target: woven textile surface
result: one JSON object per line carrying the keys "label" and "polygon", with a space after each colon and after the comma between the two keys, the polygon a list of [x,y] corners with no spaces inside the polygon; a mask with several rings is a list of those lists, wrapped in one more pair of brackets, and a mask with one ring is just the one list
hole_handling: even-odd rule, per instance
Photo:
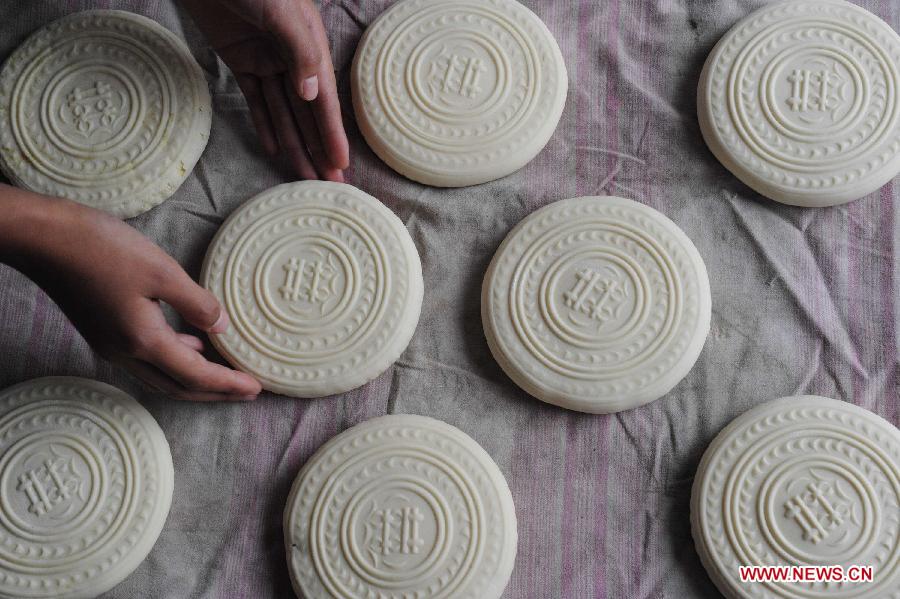
{"label": "woven textile surface", "polygon": [[[493,183],[462,189],[435,189],[412,183],[389,170],[363,143],[350,110],[349,66],[362,31],[390,2],[386,0],[325,0],[320,8],[332,45],[353,156],[347,180],[383,201],[404,221],[422,257],[426,289],[421,321],[409,348],[392,368],[367,386],[340,396],[310,402],[263,394],[254,404],[183,404],[156,395],[97,357],[43,292],[13,270],[0,265],[0,385],[52,374],[80,375],[109,382],[135,395],[157,417],[171,444],[176,470],[174,503],[165,528],[147,560],[106,598],[290,598],[280,519],[289,487],[302,464],[327,439],[358,422],[387,413],[424,414],[457,426],[477,440],[496,460],[512,488],[519,525],[518,559],[505,598],[704,597],[717,595],[694,550],[687,517],[693,473],[707,444],[727,422],[758,403],[790,394],[817,394],[854,402],[898,424],[898,286],[900,282],[900,181],[849,205],[830,209],[797,209],[767,201],[733,178],[706,149],[697,125],[695,95],[700,69],[711,47],[731,25],[764,2],[760,0],[524,0],[547,24],[559,42],[569,71],[569,95],[559,128],[543,152],[523,170]],[[693,239],[708,266],[713,296],[712,330],[696,367],[670,394],[649,406],[609,416],[582,415],[539,403],[514,386],[491,357],[480,324],[480,286],[485,269],[505,234],[523,217],[554,200],[582,195],[616,195],[634,199],[664,212]],[[225,217],[259,191],[292,179],[287,166],[264,157],[236,82],[174,0],[111,2],[0,2],[0,58],[5,58],[31,31],[65,14],[89,8],[120,8],[149,16],[184,38],[204,70],[213,95],[214,115],[210,143],[193,173],[171,200],[129,222],[172,254],[196,278],[208,243]],[[856,1],[900,31],[900,3],[889,0]]]}

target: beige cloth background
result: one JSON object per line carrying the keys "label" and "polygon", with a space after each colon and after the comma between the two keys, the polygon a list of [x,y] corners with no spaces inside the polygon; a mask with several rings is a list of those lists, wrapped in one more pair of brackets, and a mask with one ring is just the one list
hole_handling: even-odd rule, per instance
{"label": "beige cloth background", "polygon": [[[383,413],[419,413],[439,418],[463,429],[486,448],[507,476],[516,502],[520,533],[519,556],[505,598],[716,597],[693,549],[687,516],[692,476],[704,447],[731,418],[766,400],[799,392],[850,400],[898,423],[898,226],[895,184],[849,206],[820,210],[791,209],[762,199],[728,174],[706,150],[698,130],[693,96],[704,57],[724,31],[762,0],[581,0],[575,1],[525,0],[558,38],[570,73],[569,98],[559,128],[544,152],[522,171],[491,184],[444,191],[410,183],[387,169],[363,143],[348,112],[353,161],[347,179],[385,202],[406,224],[422,256],[427,291],[418,331],[400,362],[370,385],[335,398],[302,402],[268,395],[251,405],[206,405],[179,403],[154,396],[124,374],[99,361],[48,298],[17,273],[0,266],[0,385],[49,374],[74,374],[106,380],[135,394],[156,416],[169,439],[176,465],[175,498],[167,524],[149,559],[108,598],[278,598],[291,596],[282,545],[281,514],[288,489],[303,461],[329,437],[358,422]],[[696,243],[708,266],[713,290],[713,329],[695,369],[666,397],[644,408],[610,416],[577,414],[541,404],[514,387],[490,356],[481,329],[478,294],[483,272],[504,235],[526,214],[556,199],[589,194],[618,194],[652,205],[676,221]],[[0,58],[6,57],[32,30],[64,14],[87,8],[116,7],[148,15],[185,38],[209,79],[215,111],[210,144],[193,174],[170,200],[130,223],[170,252],[196,277],[207,245],[223,218],[242,202],[267,187],[292,179],[288,169],[263,158],[235,82],[173,0],[132,0],[120,2],[32,0],[0,3]],[[322,13],[331,38],[345,107],[349,107],[348,67],[362,30],[390,1],[335,0],[323,2]],[[859,1],[900,30],[900,5],[890,0]]]}

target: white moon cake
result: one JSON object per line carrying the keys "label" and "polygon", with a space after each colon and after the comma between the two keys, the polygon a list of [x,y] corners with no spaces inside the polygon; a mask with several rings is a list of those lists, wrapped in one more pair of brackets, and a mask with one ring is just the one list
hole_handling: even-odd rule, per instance
{"label": "white moon cake", "polygon": [[150,552],[166,520],[173,494],[173,465],[167,441],[155,420],[140,404],[123,392],[103,383],[71,377],[52,377],[34,380],[0,391],[0,596],[7,598],[93,598],[107,591],[130,575]]}
{"label": "white moon cake", "polygon": [[714,48],[703,69],[698,92],[698,116],[705,141],[720,162],[746,184],[763,195],[782,203],[811,207],[831,206],[858,199],[880,188],[900,172],[900,37],[890,26],[866,10],[842,0],[795,0],[771,3],[749,15],[726,34]]}
{"label": "white moon cake", "polygon": [[537,155],[553,135],[562,113],[567,93],[567,71],[558,45],[543,21],[516,0],[402,0],[391,6],[367,29],[359,45],[352,67],[352,97],[358,125],[372,150],[393,169],[411,179],[434,186],[455,187],[477,184],[501,178],[523,167]]}
{"label": "white moon cake", "polygon": [[[783,398],[760,405],[734,420],[713,440],[703,457],[695,477],[691,499],[691,523],[695,545],[703,563],[717,587],[727,598],[864,598],[897,599],[900,595],[900,430],[873,413],[845,402],[814,396]],[[738,566],[872,566],[872,582],[740,582]]]}
{"label": "white moon cake", "polygon": [[324,445],[305,465],[292,486],[284,516],[285,542],[292,582],[297,595],[309,599],[407,599],[500,599],[512,571],[517,549],[517,528],[513,499],[503,475],[487,453],[475,441],[455,427],[430,418],[396,414],[374,419],[349,429]]}
{"label": "white moon cake", "polygon": [[535,212],[519,223],[501,244],[485,276],[482,294],[482,320],[488,344],[496,360],[513,381],[536,398],[570,409],[594,413],[609,413],[636,407],[662,397],[688,373],[699,356],[710,328],[711,302],[709,282],[703,260],[692,242],[673,222],[655,210],[631,200],[613,197],[585,197],[558,201]]}
{"label": "white moon cake", "polygon": [[122,218],[130,218],[151,209],[173,194],[196,164],[208,141],[211,119],[211,103],[205,77],[182,40],[149,18],[121,11],[97,10],[77,13],[52,22],[29,37],[6,61],[0,73],[0,168],[17,185],[40,193],[67,198],[108,212]]}
{"label": "white moon cake", "polygon": [[421,264],[415,245],[400,219],[376,199],[349,185],[328,182],[312,181],[280,185],[261,193],[233,213],[218,232],[207,253],[201,277],[202,283],[220,299],[233,324],[225,334],[213,336],[212,342],[230,363],[258,378],[265,389],[290,396],[309,398],[344,392],[363,385],[385,371],[407,347],[418,322],[423,294]]}

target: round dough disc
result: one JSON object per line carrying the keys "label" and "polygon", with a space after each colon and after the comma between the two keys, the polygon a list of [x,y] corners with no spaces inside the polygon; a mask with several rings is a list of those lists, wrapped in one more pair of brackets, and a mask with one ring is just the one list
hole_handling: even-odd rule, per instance
{"label": "round dough disc", "polygon": [[211,102],[204,75],[181,39],[149,18],[121,11],[97,10],[77,13],[52,22],[32,35],[9,57],[0,73],[0,168],[17,185],[40,193],[67,198],[128,219],[152,208],[173,194],[190,173],[205,147],[211,124]]}
{"label": "round dough disc", "polygon": [[386,370],[406,348],[418,323],[423,294],[421,263],[414,244],[401,220],[375,198],[349,185],[318,181],[309,181],[279,185],[253,198],[231,215],[216,235],[208,251],[201,276],[202,284],[219,298],[233,323],[225,334],[213,336],[212,343],[232,365],[257,377],[267,390],[295,397],[312,398],[344,392],[365,384]]}
{"label": "round dough disc", "polygon": [[[871,412],[845,402],[814,396],[786,397],[760,405],[734,420],[713,440],[703,457],[694,480],[691,501],[692,534],[701,560],[720,591],[728,598],[764,598],[831,599],[865,598],[897,599],[900,595],[900,430]],[[739,566],[850,565],[874,566],[874,583],[741,583],[739,577]]]}
{"label": "round dough disc", "polygon": [[125,579],[146,558],[163,528],[172,500],[174,470],[168,444],[156,421],[137,401],[118,389],[99,382],[71,377],[49,377],[26,382],[0,392],[0,597],[70,599],[96,597]]}
{"label": "round dough disc", "polygon": [[630,200],[613,197],[585,197],[558,201],[526,217],[504,240],[492,261],[484,281],[482,295],[482,318],[487,340],[494,357],[514,382],[538,399],[570,409],[593,413],[610,413],[643,405],[664,395],[688,373],[699,356],[710,327],[711,303],[709,283],[704,263],[692,242],[673,222],[655,210]]}
{"label": "round dough disc", "polygon": [[720,40],[705,63],[698,91],[698,115],[705,142],[721,163],[751,188],[775,201],[799,206],[818,207],[835,205],[858,199],[880,188],[900,172],[900,37],[885,22],[863,9],[842,0],[803,0],[771,3],[742,20]]}
{"label": "round dough disc", "polygon": [[513,570],[517,546],[517,526],[512,496],[500,469],[475,441],[455,427],[430,418],[405,414],[375,418],[346,431],[325,444],[303,467],[290,492],[284,516],[285,545],[295,593],[308,599],[409,598],[499,599]]}
{"label": "round dough disc", "polygon": [[352,97],[358,124],[371,149],[392,168],[408,178],[433,186],[456,187],[487,182],[510,174],[528,164],[549,141],[561,117],[568,86],[566,68],[557,42],[541,20],[516,0],[402,0],[389,8],[367,29],[359,45],[352,68]]}

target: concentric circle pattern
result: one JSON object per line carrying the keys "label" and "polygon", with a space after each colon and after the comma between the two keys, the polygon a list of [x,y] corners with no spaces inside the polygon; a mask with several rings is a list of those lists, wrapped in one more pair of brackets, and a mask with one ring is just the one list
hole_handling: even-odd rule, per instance
{"label": "concentric circle pattern", "polygon": [[357,426],[332,439],[309,460],[294,483],[284,515],[285,541],[292,580],[299,597],[316,598],[402,599],[409,598],[497,599],[502,595],[512,570],[517,548],[516,518],[511,494],[502,474],[490,457],[474,440],[450,425],[426,417],[401,415],[377,418]]}
{"label": "concentric circle pattern", "polygon": [[698,92],[698,112],[703,135],[712,152],[735,175],[758,192],[777,201],[802,206],[826,206],[844,203],[868,195],[900,173],[900,36],[876,16],[844,0],[795,0],[773,3],[751,14],[725,35],[710,54],[703,71]]}
{"label": "concentric circle pattern", "polygon": [[98,382],[68,377],[53,377],[30,381],[0,392],[0,596],[12,598],[58,598],[95,597],[122,581],[142,562],[154,544],[167,517],[173,490],[173,466],[166,439],[151,415],[133,399],[117,389]]}
{"label": "concentric circle pattern", "polygon": [[172,194],[192,170],[205,147],[211,123],[211,104],[205,78],[185,45],[175,35],[152,20],[126,12],[102,10],[77,13],[54,22],[35,33],[11,55],[0,72],[0,168],[15,184],[41,193],[69,198],[127,219],[158,205]]}
{"label": "concentric circle pattern", "polygon": [[514,0],[404,0],[393,5],[368,28],[355,55],[352,76],[353,100],[358,123],[369,145],[390,166],[407,177],[430,185],[452,187],[483,183],[506,175],[526,165],[547,143],[560,119],[567,92],[567,74],[560,50],[551,33],[537,16]]}
{"label": "concentric circle pattern", "polygon": [[402,222],[376,199],[348,185],[325,182],[303,182],[277,186],[248,201],[225,222],[208,251],[202,274],[202,283],[220,298],[233,323],[226,334],[213,337],[214,346],[234,365],[259,378],[267,390],[297,397],[318,397],[346,391],[367,383],[389,367],[408,345],[417,324],[423,295],[421,265],[416,248]]}
{"label": "concentric circle pattern", "polygon": [[488,343],[499,364],[519,386],[543,401],[586,412],[603,413],[629,409],[660,398],[688,373],[699,355],[709,329],[711,308],[709,283],[704,264],[694,245],[675,224],[658,212],[633,201],[614,197],[588,197],[558,201],[525,218],[508,236],[495,255],[485,278],[482,296],[482,318]]}
{"label": "concentric circle pattern", "polygon": [[[699,554],[717,587],[729,598],[785,597],[790,598],[900,598],[900,431],[882,418],[852,404],[814,396],[784,398],[764,404],[737,418],[716,437],[704,455],[695,478],[691,502],[692,533]],[[765,583],[741,584],[738,569],[740,565],[767,566],[815,565],[873,566],[874,582]]]}

